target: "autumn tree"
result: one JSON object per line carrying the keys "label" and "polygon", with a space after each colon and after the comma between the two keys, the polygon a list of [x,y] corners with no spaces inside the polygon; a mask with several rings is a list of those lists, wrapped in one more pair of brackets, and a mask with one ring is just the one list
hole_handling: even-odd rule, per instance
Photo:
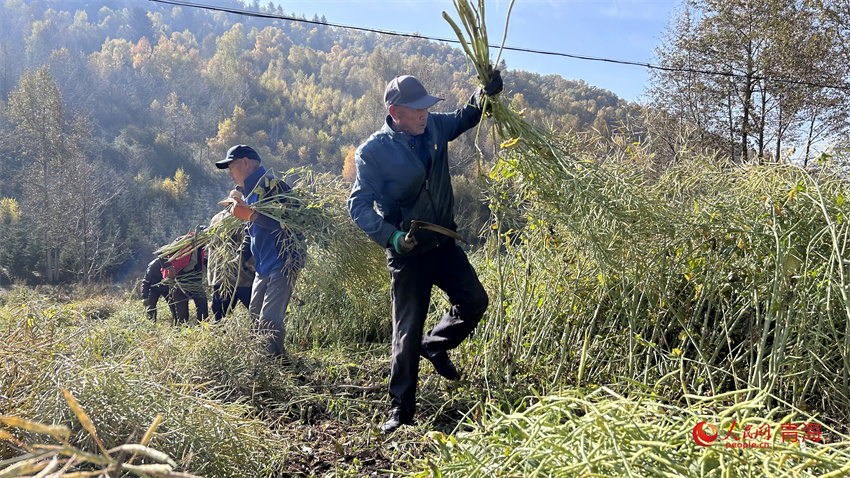
{"label": "autumn tree", "polygon": [[206,68],[205,75],[212,83],[221,89],[222,96],[230,100],[230,105],[241,105],[249,93],[247,64],[241,59],[244,54],[246,39],[242,23],[238,23],[216,40],[216,49],[215,53],[208,63]]}
{"label": "autumn tree", "polygon": [[184,103],[179,100],[177,94],[173,92],[168,95],[167,100],[164,105],[155,100],[151,105],[151,109],[160,124],[160,130],[155,140],[157,144],[166,144],[175,151],[187,144],[192,136],[195,129],[195,119],[189,107]]}
{"label": "autumn tree", "polygon": [[356,168],[355,163],[356,151],[357,147],[349,146],[346,152],[343,166],[342,175],[343,179],[347,182],[352,183],[356,180]]}
{"label": "autumn tree", "polygon": [[[836,64],[845,68],[850,68],[850,3],[846,2],[825,0],[819,0],[814,3],[820,6],[823,12],[823,26],[821,31],[833,33],[837,38],[835,42],[837,47],[832,54]],[[826,131],[844,131],[842,127],[850,113],[850,92],[846,87],[839,89],[825,89],[817,94],[823,96],[815,104],[822,105],[829,115],[830,121],[824,122]],[[810,112],[808,124],[808,132],[806,144],[807,151],[806,158],[811,157],[808,153],[815,138],[824,135],[821,131],[814,130],[817,126],[815,118],[821,117],[816,110]],[[850,77],[850,72],[843,70],[844,79]]]}
{"label": "autumn tree", "polygon": [[[121,254],[120,227],[106,227],[105,214],[108,205],[120,192],[124,181],[104,165],[91,160],[87,157],[88,152],[80,144],[68,151],[68,156],[62,159],[55,174],[57,183],[61,185],[60,196],[63,205],[66,229],[71,231],[71,235],[65,238],[60,259],[62,268],[70,272],[72,277],[87,283],[94,279],[102,278],[105,271],[124,259]],[[80,120],[75,120],[72,127],[80,130],[73,133],[84,144],[90,136],[89,126]]]}
{"label": "autumn tree", "polygon": [[22,48],[23,42],[21,37],[10,34],[12,30],[12,25],[14,16],[8,11],[6,7],[0,4],[0,28],[4,33],[0,38],[0,97],[5,99],[15,84],[15,80],[20,73],[21,65],[19,59],[19,53]]}
{"label": "autumn tree", "polygon": [[126,20],[125,32],[125,37],[131,41],[136,42],[145,37],[151,38],[153,31],[153,23],[149,17],[147,11],[139,6],[135,6],[129,10],[125,10]]}
{"label": "autumn tree", "polygon": [[[48,281],[54,282],[59,279],[61,252],[69,237],[74,237],[76,224],[69,212],[73,204],[82,199],[76,195],[67,197],[73,181],[86,182],[87,178],[77,175],[84,158],[84,145],[91,134],[80,119],[68,119],[60,92],[48,68],[42,67],[34,73],[28,72],[23,75],[16,89],[10,95],[6,114],[12,128],[12,134],[7,137],[19,155],[23,158],[25,171],[20,177],[26,194],[22,205],[23,215],[33,221],[35,235],[40,241],[43,248],[45,275]],[[93,194],[88,190],[83,194]]]}
{"label": "autumn tree", "polygon": [[219,123],[216,137],[207,139],[207,145],[211,150],[226,151],[231,145],[247,142],[248,136],[245,111],[240,106],[235,106],[232,115]]}
{"label": "autumn tree", "polygon": [[[744,161],[754,156],[759,161],[782,158],[784,145],[799,144],[807,121],[823,126],[832,122],[832,94],[828,85],[840,85],[846,70],[835,60],[836,38],[833,32],[821,28],[823,10],[812,2],[800,0],[686,0],[670,27],[662,46],[657,51],[659,62],[666,69],[654,71],[650,96],[654,105],[668,112],[669,116],[679,119],[690,134],[707,135],[725,142],[724,153],[733,158]],[[818,131],[819,140],[838,131],[832,127]]]}

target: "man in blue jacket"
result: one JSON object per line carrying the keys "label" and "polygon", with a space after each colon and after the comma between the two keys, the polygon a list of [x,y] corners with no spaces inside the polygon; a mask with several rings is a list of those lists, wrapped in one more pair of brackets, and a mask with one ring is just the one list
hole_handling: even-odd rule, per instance
{"label": "man in blue jacket", "polygon": [[267,351],[271,356],[281,359],[283,364],[289,364],[289,359],[284,345],[285,329],[284,318],[298,273],[304,264],[304,250],[298,240],[275,219],[257,212],[252,206],[261,201],[283,201],[278,196],[290,191],[290,186],[262,166],[259,154],[252,148],[246,145],[237,145],[228,149],[225,159],[215,162],[218,169],[227,169],[242,195],[231,194],[233,205],[231,213],[238,218],[249,222],[247,239],[250,243],[250,249],[255,261],[255,276],[252,286],[249,312],[258,318],[261,330],[270,334]]}
{"label": "man in blue jacket", "polygon": [[[464,253],[450,237],[422,229],[415,232],[415,241],[405,242],[405,231],[410,229],[410,220],[426,221],[456,231],[453,209],[453,197],[448,160],[448,143],[479,123],[483,95],[497,95],[503,87],[499,71],[494,70],[484,90],[476,92],[468,102],[452,113],[429,113],[428,109],[442,99],[429,95],[423,85],[414,77],[405,75],[394,78],[387,85],[384,98],[389,113],[383,126],[358,148],[355,158],[356,179],[347,203],[352,220],[374,241],[386,248],[391,282],[393,333],[389,391],[392,401],[390,416],[380,429],[386,434],[413,421],[420,355],[429,360],[440,375],[450,380],[460,380],[460,375],[446,352],[456,347],[473,331],[488,306],[488,296]],[[433,329],[423,334],[433,284],[447,293],[452,306]]]}

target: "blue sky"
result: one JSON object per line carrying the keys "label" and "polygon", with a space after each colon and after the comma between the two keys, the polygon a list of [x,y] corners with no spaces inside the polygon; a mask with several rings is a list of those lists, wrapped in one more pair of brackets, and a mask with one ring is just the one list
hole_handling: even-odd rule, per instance
{"label": "blue sky", "polygon": [[[655,48],[659,46],[670,17],[680,0],[516,0],[511,13],[506,46],[527,48],[586,56],[647,63],[653,61]],[[328,22],[444,38],[457,38],[440,13],[445,10],[454,20],[458,19],[452,0],[277,0],[286,13],[304,14],[309,19],[315,14],[324,15]],[[528,53],[507,51],[502,54],[509,67],[546,74],[558,74],[567,79],[581,79],[591,85],[606,89],[629,101],[639,101],[648,77],[647,68]],[[503,34],[509,0],[490,0],[485,3],[487,25],[491,43],[499,43]]]}

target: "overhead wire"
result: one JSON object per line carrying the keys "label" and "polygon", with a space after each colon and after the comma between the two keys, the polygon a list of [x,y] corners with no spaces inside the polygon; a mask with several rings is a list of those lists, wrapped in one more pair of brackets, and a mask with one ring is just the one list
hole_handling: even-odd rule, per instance
{"label": "overhead wire", "polygon": [[[662,71],[700,74],[733,78],[740,78],[755,81],[769,81],[794,85],[850,91],[850,85],[838,85],[791,78],[773,77],[763,76],[694,68],[670,67],[648,63],[558,52],[536,49],[506,46],[502,46],[502,50],[562,57],[580,60],[601,62],[631,66],[637,66],[649,69]],[[459,44],[459,40],[412,33],[408,33],[315,20],[286,15],[237,9],[189,2],[181,0],[148,0],[152,2],[198,8],[246,16],[291,21],[379,34]],[[499,48],[499,45],[490,45],[491,48]]]}

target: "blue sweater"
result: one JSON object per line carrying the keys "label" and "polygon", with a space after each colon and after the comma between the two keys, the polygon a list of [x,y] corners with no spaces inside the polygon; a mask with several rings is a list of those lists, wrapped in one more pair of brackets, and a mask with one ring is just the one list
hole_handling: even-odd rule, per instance
{"label": "blue sweater", "polygon": [[[395,230],[408,231],[411,219],[429,222],[457,231],[454,220],[451,178],[448,162],[448,143],[479,123],[482,112],[479,108],[479,92],[471,100],[453,113],[429,113],[425,132],[417,137],[391,129],[389,115],[381,129],[372,135],[358,149],[355,156],[356,178],[347,202],[350,215],[354,221],[372,240],[387,248],[388,255],[394,257],[399,255],[388,242]],[[408,254],[419,254],[450,240],[447,236],[426,230],[418,230],[415,235],[419,245]]]}
{"label": "blue sweater", "polygon": [[[256,273],[261,276],[269,276],[283,273],[285,268],[290,267],[301,268],[303,264],[299,259],[300,255],[299,246],[289,232],[283,229],[277,220],[261,214],[257,214],[257,219],[249,224],[248,231],[250,238],[250,249],[255,261]],[[276,179],[272,173],[267,171],[261,166],[257,170],[245,179],[244,199],[248,205],[254,204],[266,197],[285,193],[291,190],[290,186],[282,180]],[[293,259],[296,263],[288,264]]]}

